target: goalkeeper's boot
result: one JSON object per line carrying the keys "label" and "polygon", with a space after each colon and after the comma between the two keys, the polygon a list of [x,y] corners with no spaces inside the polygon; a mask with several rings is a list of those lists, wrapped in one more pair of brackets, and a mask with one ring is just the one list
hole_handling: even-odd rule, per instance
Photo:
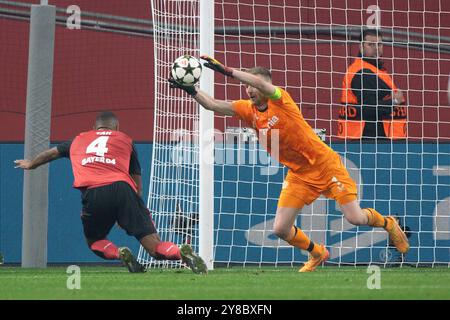
{"label": "goalkeeper's boot", "polygon": [[317,245],[321,248],[321,252],[319,256],[315,257],[311,255],[309,259],[299,271],[300,272],[311,272],[315,270],[319,265],[326,261],[329,257],[329,251],[322,245]]}
{"label": "goalkeeper's boot", "polygon": [[130,249],[126,247],[122,247],[120,248],[119,249],[119,255],[120,259],[123,263],[128,269],[130,273],[140,273],[145,272],[145,267],[140,264],[139,263],[132,254]]}
{"label": "goalkeeper's boot", "polygon": [[389,216],[384,218],[388,221],[387,222],[385,230],[389,233],[389,236],[390,240],[399,252],[404,254],[408,252],[409,248],[409,243],[406,235],[402,229],[400,227],[396,219],[392,217]]}
{"label": "goalkeeper's boot", "polygon": [[193,272],[198,274],[201,273],[207,273],[207,267],[205,263],[202,258],[197,255],[193,250],[190,245],[186,244],[184,244],[180,246],[180,252],[182,259],[182,260]]}

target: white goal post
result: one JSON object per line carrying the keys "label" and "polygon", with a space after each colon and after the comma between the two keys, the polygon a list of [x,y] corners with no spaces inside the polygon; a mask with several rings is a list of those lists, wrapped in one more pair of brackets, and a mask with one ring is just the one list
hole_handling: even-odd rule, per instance
{"label": "white goal post", "polygon": [[[214,2],[206,0],[180,1],[152,0],[152,14],[154,25],[155,80],[155,108],[154,139],[148,205],[160,235],[163,241],[172,241],[178,244],[189,243],[203,258],[210,271],[213,267],[214,197],[214,114],[202,108],[184,94],[168,87],[167,79],[171,65],[177,57],[187,54],[197,57],[202,53],[213,55],[214,51],[214,12]],[[155,261],[141,246],[138,259],[148,266],[180,267],[180,262]],[[204,72],[200,80],[200,88],[211,95],[214,96],[214,75]]]}

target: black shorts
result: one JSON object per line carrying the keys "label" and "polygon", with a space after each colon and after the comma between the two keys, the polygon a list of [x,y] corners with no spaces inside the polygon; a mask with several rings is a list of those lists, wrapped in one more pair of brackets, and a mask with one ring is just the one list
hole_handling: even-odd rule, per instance
{"label": "black shorts", "polygon": [[149,212],[141,198],[132,188],[127,182],[119,181],[105,186],[87,189],[82,194],[82,212],[81,216],[85,237],[90,240],[98,240],[105,239],[108,234],[116,222],[120,227],[126,231],[128,235],[133,236],[138,240],[146,236],[157,232]]}

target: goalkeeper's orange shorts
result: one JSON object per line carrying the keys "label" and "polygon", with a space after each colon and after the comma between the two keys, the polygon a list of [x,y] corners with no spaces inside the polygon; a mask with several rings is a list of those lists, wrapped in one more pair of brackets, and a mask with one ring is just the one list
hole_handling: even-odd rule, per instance
{"label": "goalkeeper's orange shorts", "polygon": [[290,170],[285,178],[278,203],[278,207],[285,207],[301,209],[305,204],[309,205],[322,194],[326,197],[334,199],[340,204],[345,204],[357,199],[357,187],[354,181],[350,176],[347,170],[343,164],[340,157],[336,152],[332,152],[325,162],[307,169],[301,172],[297,173]]}

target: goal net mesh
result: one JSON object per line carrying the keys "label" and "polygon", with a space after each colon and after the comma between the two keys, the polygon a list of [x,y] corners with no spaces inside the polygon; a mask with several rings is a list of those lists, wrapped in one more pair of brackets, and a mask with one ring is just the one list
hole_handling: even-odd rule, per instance
{"label": "goal net mesh", "polygon": [[[362,207],[371,207],[386,215],[395,216],[408,232],[411,249],[403,258],[390,247],[386,232],[381,229],[353,226],[346,221],[335,202],[322,197],[303,209],[295,222],[313,241],[326,244],[330,251],[329,264],[348,265],[375,263],[390,264],[434,265],[450,264],[450,112],[447,87],[450,70],[450,2],[445,0],[425,1],[378,0],[375,5],[370,1],[232,0],[215,1],[215,25],[208,31],[215,32],[215,58],[233,68],[246,69],[257,65],[271,68],[274,84],[287,90],[298,105],[306,119],[324,141],[340,154],[350,174],[358,185],[358,196]],[[199,57],[199,10],[199,1],[152,0],[154,32],[155,64],[155,125],[150,187],[148,205],[162,239],[178,243],[191,243],[198,253],[198,199],[199,188],[198,107],[192,98],[169,87],[167,80],[172,62],[179,56],[187,54]],[[298,265],[307,260],[306,254],[274,236],[272,229],[279,195],[287,169],[270,158],[257,142],[253,128],[235,118],[215,116],[214,201],[214,261],[217,266],[244,265]],[[407,115],[407,139],[402,141],[369,142],[340,139],[337,134],[342,82],[347,68],[359,52],[359,37],[362,25],[378,29],[383,36],[385,66],[395,83],[405,94]],[[247,98],[244,86],[233,79],[215,74],[215,99],[231,100]],[[138,259],[150,266],[180,266],[179,263],[152,260],[142,248]],[[204,68],[203,72],[213,72]]]}

